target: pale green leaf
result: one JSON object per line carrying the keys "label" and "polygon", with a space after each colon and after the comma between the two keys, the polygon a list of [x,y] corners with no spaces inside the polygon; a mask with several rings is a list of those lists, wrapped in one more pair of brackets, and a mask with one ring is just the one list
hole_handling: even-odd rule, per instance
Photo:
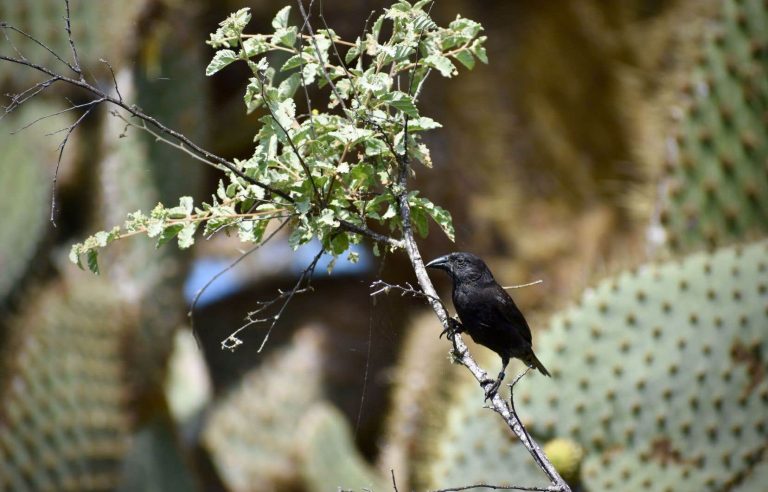
{"label": "pale green leaf", "polygon": [[275,30],[287,28],[288,24],[288,20],[291,8],[291,6],[286,6],[281,9],[276,15],[272,21],[272,26]]}
{"label": "pale green leaf", "polygon": [[234,51],[226,49],[218,50],[207,67],[205,72],[207,76],[211,76],[238,59],[237,55]]}

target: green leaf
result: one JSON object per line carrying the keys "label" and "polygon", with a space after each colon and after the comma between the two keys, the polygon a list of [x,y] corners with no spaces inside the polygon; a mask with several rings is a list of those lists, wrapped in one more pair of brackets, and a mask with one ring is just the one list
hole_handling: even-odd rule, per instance
{"label": "green leaf", "polygon": [[278,45],[282,45],[288,47],[293,47],[296,41],[297,37],[297,29],[294,25],[289,28],[281,28],[276,30],[272,38],[272,43]]}
{"label": "green leaf", "polygon": [[182,196],[179,200],[180,206],[184,211],[186,215],[190,215],[193,211],[193,198],[190,196]]}
{"label": "green leaf", "polygon": [[331,242],[331,249],[334,255],[340,255],[347,251],[350,244],[348,235],[345,233],[339,233],[334,236]]}
{"label": "green leaf", "polygon": [[158,248],[169,241],[176,237],[180,233],[184,227],[184,224],[178,223],[174,224],[168,225],[163,228],[162,232],[159,237],[156,245]]}
{"label": "green leaf", "polygon": [[382,15],[375,21],[373,26],[371,30],[371,35],[374,41],[378,41],[381,29],[382,29],[384,20],[386,16]]}
{"label": "green leaf", "polygon": [[476,36],[482,29],[482,25],[479,23],[470,19],[458,17],[448,25],[449,29],[460,34],[467,39],[470,39]]}
{"label": "green leaf", "polygon": [[210,40],[206,43],[215,48],[226,47],[228,48],[237,46],[241,35],[245,27],[251,18],[250,9],[246,7],[234,12],[223,21],[219,23],[219,27],[216,32],[210,35]]}
{"label": "green leaf", "polygon": [[298,73],[294,73],[280,83],[278,87],[278,98],[283,99],[292,98],[300,85],[301,81],[300,75]]}
{"label": "green leaf", "polygon": [[178,245],[180,249],[186,249],[194,244],[194,235],[198,226],[198,222],[194,221],[183,225],[183,227],[178,234]]}
{"label": "green leaf", "polygon": [[265,36],[255,36],[246,39],[243,43],[243,49],[247,57],[253,57],[260,54],[264,53],[270,50],[270,45],[266,41]]}
{"label": "green leaf", "polygon": [[[278,123],[281,125],[284,130],[289,131],[293,124],[295,117],[296,108],[293,99],[286,99],[275,103],[270,103],[270,106]],[[286,135],[280,135],[281,138]]]}
{"label": "green leaf", "polygon": [[436,23],[425,13],[421,13],[420,15],[417,15],[414,21],[414,27],[417,32],[422,32],[437,29],[438,27]]}
{"label": "green leaf", "polygon": [[418,117],[418,110],[411,96],[405,93],[398,91],[394,91],[385,94],[379,98],[380,100],[399,110],[407,115],[411,117]]}
{"label": "green leaf", "polygon": [[101,274],[100,273],[98,262],[98,253],[95,249],[91,249],[86,252],[87,262],[88,267],[91,272],[97,275]]}
{"label": "green leaf", "polygon": [[[446,210],[436,205],[427,198],[422,198],[417,196],[417,192],[411,192],[408,199],[411,206],[412,218],[416,224],[416,216],[420,214],[424,214],[425,221],[428,214],[441,228],[451,241],[455,241],[455,234],[450,213]],[[426,231],[426,225],[422,228],[417,223],[417,227],[422,237],[427,234],[421,234],[422,229]]]}
{"label": "green leaf", "polygon": [[285,72],[301,66],[308,62],[307,58],[309,57],[304,53],[301,54],[293,55],[285,61],[280,70],[283,72]]}
{"label": "green leaf", "polygon": [[428,223],[427,214],[420,208],[415,208],[415,207],[411,209],[411,219],[414,226],[415,226],[418,233],[421,237],[426,237],[428,234]]}
{"label": "green leaf", "polygon": [[443,127],[440,123],[436,121],[431,118],[423,116],[409,120],[409,126],[408,124],[409,131],[418,131],[429,130]]}
{"label": "green leaf", "polygon": [[481,45],[487,38],[485,36],[478,38],[473,44],[471,48],[473,53],[482,63],[487,64],[488,60],[485,47]]}
{"label": "green leaf", "polygon": [[456,73],[456,69],[452,62],[446,57],[440,54],[431,54],[422,61],[427,65],[438,70],[442,76],[450,78]]}
{"label": "green leaf", "polygon": [[243,100],[246,106],[247,113],[249,114],[259,107],[263,104],[263,98],[262,98],[260,81],[256,78],[252,77],[247,85]]}
{"label": "green leaf", "polygon": [[82,243],[77,243],[72,245],[69,255],[69,260],[76,265],[81,269],[83,268],[80,257],[81,252],[82,248]]}
{"label": "green leaf", "polygon": [[357,58],[360,54],[359,49],[359,37],[357,42],[356,40],[355,46],[350,47],[347,51],[345,55],[345,64],[349,64]]}
{"label": "green leaf", "polygon": [[470,70],[474,68],[475,62],[474,58],[470,52],[466,50],[463,50],[458,52],[453,55],[455,59],[459,61],[460,63]]}
{"label": "green leaf", "polygon": [[212,60],[207,67],[205,72],[207,76],[211,76],[238,59],[237,55],[233,50],[224,49],[216,52]]}
{"label": "green leaf", "polygon": [[286,28],[288,25],[288,20],[291,8],[290,6],[286,6],[279,11],[278,12],[272,21],[272,25],[273,29],[277,30],[282,28]]}
{"label": "green leaf", "polygon": [[388,91],[392,84],[392,79],[387,73],[376,73],[371,69],[364,74],[358,81],[359,86],[365,91],[369,91],[375,95],[382,95]]}

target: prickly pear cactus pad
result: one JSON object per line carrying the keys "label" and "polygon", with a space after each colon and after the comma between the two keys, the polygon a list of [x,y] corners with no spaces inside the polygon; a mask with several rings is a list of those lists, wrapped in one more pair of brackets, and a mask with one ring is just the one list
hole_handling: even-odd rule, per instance
{"label": "prickly pear cactus pad", "polygon": [[37,119],[61,110],[61,106],[31,101],[4,119],[7,124],[0,132],[0,148],[2,152],[0,159],[0,182],[3,186],[3,191],[0,195],[0,208],[3,212],[3,217],[0,221],[0,286],[0,304],[9,293],[13,291],[21,278],[30,266],[48,231],[49,206],[50,200],[53,157],[58,142],[50,137],[44,137],[45,133],[52,132],[71,123],[60,118],[41,121],[40,124],[14,134],[9,133]]}
{"label": "prickly pear cactus pad", "polygon": [[39,295],[29,295],[26,312],[9,324],[14,349],[3,354],[2,390],[0,394],[0,490],[24,491],[31,490],[80,491],[113,490],[118,482],[129,429],[124,373],[119,351],[132,318],[112,289],[102,281],[92,278],[77,284],[53,286]]}
{"label": "prickly pear cactus pad", "polygon": [[360,490],[383,491],[391,489],[391,483],[364,461],[355,447],[351,429],[343,414],[330,404],[320,402],[308,409],[301,423],[299,445],[302,464],[301,468],[305,486],[308,492],[322,492],[338,490]]}
{"label": "prickly pear cactus pad", "polygon": [[[489,410],[478,404],[478,385],[472,378],[463,378],[454,388],[451,402],[446,403],[448,409],[441,422],[434,422],[422,430],[424,442],[422,448],[430,452],[425,456],[415,456],[414,460],[425,462],[412,464],[415,475],[413,490],[433,489],[463,486],[482,483],[510,486],[546,487],[549,479],[538,467],[529,453],[498,417]],[[518,406],[518,411],[522,414],[529,413]]]}
{"label": "prickly pear cactus pad", "polygon": [[675,130],[667,145],[666,179],[662,183],[662,198],[661,223],[666,229],[668,243],[673,249],[689,251],[705,245],[710,248],[726,245],[736,239],[762,237],[768,230],[768,120],[768,4],[761,0],[725,0],[719,3],[719,12],[713,20],[701,23],[701,36],[695,40],[689,75],[682,88],[682,106],[676,109]]}
{"label": "prickly pear cactus pad", "polygon": [[291,345],[280,352],[274,354],[260,366],[245,375],[239,385],[235,388],[214,407],[203,433],[203,441],[221,477],[231,491],[254,491],[254,483],[264,490],[296,487],[300,478],[297,454],[296,430],[308,407],[321,397],[322,334],[310,327],[297,332]]}
{"label": "prickly pear cactus pad", "polygon": [[565,437],[582,444],[588,455],[582,470],[582,480],[588,490],[679,490],[682,482],[685,490],[723,490],[748,481],[757,464],[766,458],[768,431],[768,241],[687,256],[683,261],[644,266],[603,282],[585,294],[580,304],[556,316],[537,342],[541,358],[548,361],[556,384],[522,388],[517,406],[530,416],[529,429],[538,435]]}

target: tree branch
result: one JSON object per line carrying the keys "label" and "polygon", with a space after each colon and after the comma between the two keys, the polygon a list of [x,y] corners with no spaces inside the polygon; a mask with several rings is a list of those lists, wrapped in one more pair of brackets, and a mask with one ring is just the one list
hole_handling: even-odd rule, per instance
{"label": "tree branch", "polygon": [[[399,166],[397,200],[406,250],[418,282],[427,300],[446,332],[451,334],[456,360],[469,370],[487,393],[495,383],[472,357],[460,334],[454,332],[451,328],[450,318],[429,277],[416,242],[412,227],[410,206],[408,202],[408,177],[410,172],[408,150],[408,120],[407,115],[404,120],[404,153],[398,159]],[[540,446],[527,434],[519,417],[511,406],[496,392],[491,400],[491,408],[500,415],[508,426],[526,448],[554,485],[550,489],[527,489],[564,492],[571,492],[570,488],[541,450]],[[457,489],[443,489],[443,492],[451,490],[466,490],[466,487]],[[517,490],[527,490],[518,486]]]}
{"label": "tree branch", "polygon": [[[410,208],[407,200],[406,183],[407,170],[401,170],[400,184],[401,190],[398,196],[405,248],[420,286],[426,297],[427,301],[446,330],[450,328],[449,315],[441,303],[428,275],[415,240],[411,225]],[[571,492],[570,488],[541,450],[536,441],[528,436],[519,417],[497,391],[491,401],[491,408],[500,415],[540,466],[553,484],[555,488],[541,489],[511,488],[507,490],[534,490]],[[486,392],[493,386],[493,381],[488,377],[488,373],[482,369],[472,357],[460,334],[453,334],[453,342],[457,350],[456,356],[459,363],[467,367]],[[467,489],[444,489],[443,492]]]}
{"label": "tree branch", "polygon": [[[52,70],[22,58],[15,58],[0,54],[0,60],[6,61],[28,67],[45,74],[50,77],[45,86],[39,90],[43,90],[57,81],[61,81],[80,88],[93,95],[101,102],[108,102],[123,109],[132,115],[155,127],[161,132],[174,138],[183,143],[200,155],[211,161],[217,162],[242,179],[288,201],[290,203],[294,203],[294,199],[288,194],[259,181],[247,175],[233,162],[210,152],[196,144],[184,135],[166,126],[153,117],[148,115],[135,105],[129,105],[120,98],[116,98],[106,93],[97,87],[92,85],[82,78],[76,79],[59,74]],[[6,108],[6,114],[13,111],[18,105],[14,96],[11,106]]]}
{"label": "tree branch", "polygon": [[[142,121],[142,126],[134,125],[147,131],[165,143],[169,143],[208,164],[215,163],[248,182],[284,199],[290,203],[296,202],[289,194],[259,181],[240,170],[235,163],[209,151],[196,144],[183,134],[163,124],[134,105],[125,102],[113,77],[117,98],[111,95],[86,81],[82,76],[78,79],[66,76],[28,60],[19,53],[19,58],[0,55],[0,60],[24,66],[46,75],[47,79],[22,92],[11,97],[11,101],[0,118],[12,112],[22,104],[56,83],[61,82],[80,88],[94,96],[93,100],[84,104],[90,111],[96,104],[110,103],[122,109]],[[341,220],[339,229],[361,235],[376,242],[386,244],[394,248],[403,247],[403,242],[394,238],[377,233],[367,227]],[[18,32],[41,45],[69,68],[80,76],[81,70],[78,59],[76,66],[65,61],[48,47],[30,35],[6,23],[0,23],[0,29]],[[173,144],[171,140],[160,138],[160,133],[172,138],[178,143]],[[76,126],[66,129],[70,133],[75,130]],[[85,118],[81,117],[77,120],[79,124]],[[103,61],[108,67],[113,72],[107,62]]]}

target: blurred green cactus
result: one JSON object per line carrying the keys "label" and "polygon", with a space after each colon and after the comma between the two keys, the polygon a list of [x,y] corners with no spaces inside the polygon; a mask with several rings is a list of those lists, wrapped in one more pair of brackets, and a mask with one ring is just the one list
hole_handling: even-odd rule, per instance
{"label": "blurred green cactus", "polygon": [[38,295],[31,295],[22,313],[9,323],[10,341],[5,351],[0,406],[0,490],[112,490],[118,482],[122,458],[126,448],[129,428],[124,368],[119,352],[134,318],[111,288],[98,279],[93,278],[77,283],[53,284]]}
{"label": "blurred green cactus", "polygon": [[52,170],[55,163],[55,149],[59,142],[51,137],[40,137],[44,133],[52,132],[70,123],[61,123],[61,118],[44,120],[32,127],[15,134],[8,134],[39,118],[61,110],[58,106],[31,101],[6,118],[6,124],[0,134],[0,148],[4,149],[0,163],[0,182],[8,186],[7,190],[0,194],[0,209],[4,212],[0,224],[0,306],[29,268],[34,257],[46,236],[50,211],[50,202]]}
{"label": "blurred green cactus", "polygon": [[668,140],[661,216],[661,223],[666,229],[668,242],[673,249],[680,251],[690,250],[703,243],[711,248],[728,244],[737,239],[768,233],[768,170],[765,163],[768,158],[768,133],[765,117],[768,111],[768,5],[760,0],[729,0],[719,3],[719,11],[713,21],[701,23],[700,36],[693,41],[691,66],[683,84],[682,107],[676,116],[674,136]]}
{"label": "blurred green cactus", "polygon": [[[148,2],[144,0],[125,2],[110,0],[98,1],[70,0],[72,38],[76,43],[82,66],[94,71],[102,58],[118,68],[130,55],[137,20]],[[66,11],[64,2],[59,0],[39,0],[24,2],[13,0],[0,0],[0,19],[33,36],[69,63],[73,63],[64,20]],[[63,74],[72,75],[68,68],[43,47],[16,33],[7,31],[8,36],[13,45],[23,56],[39,65],[53,69]],[[0,76],[0,84],[18,87],[34,84],[40,80],[39,74],[31,70],[4,70]],[[8,44],[3,53],[9,56],[19,56]]]}
{"label": "blurred green cactus", "polygon": [[664,476],[673,484],[676,477],[684,476],[692,490],[719,490],[747,477],[764,452],[768,438],[768,381],[764,379],[768,341],[765,330],[768,325],[768,241],[720,250],[712,254],[694,254],[681,261],[643,267],[602,282],[594,289],[586,292],[580,304],[555,317],[550,330],[542,334],[537,344],[542,358],[549,361],[557,385],[523,389],[518,406],[533,415],[528,428],[538,435],[566,437],[583,445],[590,453],[582,479],[589,490],[627,490],[627,480],[616,480],[627,468],[640,485],[648,479],[655,481],[652,488],[659,491]]}
{"label": "blurred green cactus", "polygon": [[259,367],[246,374],[240,383],[214,406],[203,431],[202,441],[225,484],[233,491],[252,491],[253,483],[259,483],[265,490],[295,487],[300,479],[297,455],[297,424],[301,422],[308,407],[322,397],[323,337],[317,329],[306,328],[296,333],[290,346],[269,356]]}
{"label": "blurred green cactus", "polygon": [[547,476],[540,470],[527,450],[523,447],[501,419],[479,404],[478,397],[482,394],[473,378],[466,377],[452,387],[450,402],[443,402],[447,408],[444,419],[421,430],[421,437],[431,449],[430,454],[422,458],[414,456],[415,489],[434,489],[482,483],[511,486],[546,486],[548,482]]}
{"label": "blurred green cactus", "polygon": [[432,442],[424,439],[424,432],[430,428],[441,429],[448,407],[447,402],[452,401],[451,394],[456,381],[467,376],[455,366],[449,365],[445,344],[436,343],[436,326],[432,313],[424,313],[413,320],[405,331],[405,338],[396,367],[391,407],[387,414],[385,437],[379,459],[379,468],[386,471],[390,469],[394,471],[398,485],[406,490],[412,488],[410,483],[433,452]]}
{"label": "blurred green cactus", "polygon": [[345,418],[336,408],[329,404],[320,402],[306,411],[299,433],[299,453],[302,463],[301,469],[306,489],[310,492],[323,492],[337,490],[360,490],[383,491],[391,488],[391,484],[376,472],[371,466],[364,462],[355,446],[350,427]]}

